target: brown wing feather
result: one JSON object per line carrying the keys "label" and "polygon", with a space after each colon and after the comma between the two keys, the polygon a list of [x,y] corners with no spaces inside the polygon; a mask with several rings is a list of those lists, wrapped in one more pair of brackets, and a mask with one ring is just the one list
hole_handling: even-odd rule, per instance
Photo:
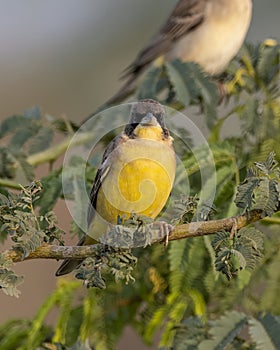
{"label": "brown wing feather", "polygon": [[98,193],[102,183],[108,172],[110,167],[110,162],[107,161],[111,154],[113,150],[126,140],[127,138],[123,133],[122,135],[116,136],[109,144],[105,150],[104,154],[103,155],[100,167],[98,168],[90,195],[90,204],[88,209],[88,213],[87,217],[88,225],[89,226],[92,220],[94,213],[95,208],[96,210],[96,204]]}
{"label": "brown wing feather", "polygon": [[138,75],[144,67],[162,55],[169,51],[174,43],[183,36],[190,32],[203,21],[205,10],[207,0],[180,0],[175,7],[164,26],[163,26],[159,32],[150,42],[138,55],[135,60],[127,69],[123,77],[126,77],[130,75]]}
{"label": "brown wing feather", "polygon": [[[100,189],[103,180],[107,173],[109,169],[109,162],[107,162],[108,159],[113,150],[121,143],[125,141],[128,138],[123,134],[113,139],[106,149],[103,156],[101,164],[97,172],[92,189],[90,195],[90,203],[88,211],[88,226],[93,218],[95,207],[96,209],[96,203],[99,189]],[[56,272],[56,276],[61,276],[69,273],[80,266],[83,260],[84,259],[65,259],[60,266]],[[83,245],[86,241],[86,236],[83,236],[77,245]]]}
{"label": "brown wing feather", "polygon": [[[108,107],[121,102],[134,92],[137,85],[135,80],[145,67],[159,57],[169,51],[174,43],[186,34],[190,32],[203,21],[207,0],[180,0],[175,7],[164,25],[159,32],[137,56],[135,60],[125,69],[121,78],[124,79],[128,79],[125,83],[117,92],[117,93],[104,103],[95,113]],[[86,119],[87,121],[92,115]]]}

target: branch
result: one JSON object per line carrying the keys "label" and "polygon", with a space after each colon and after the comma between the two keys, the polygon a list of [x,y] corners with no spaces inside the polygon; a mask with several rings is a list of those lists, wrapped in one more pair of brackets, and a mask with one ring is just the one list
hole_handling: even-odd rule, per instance
{"label": "branch", "polygon": [[4,187],[12,189],[21,190],[22,188],[19,184],[13,181],[6,179],[4,179],[0,178],[0,187]]}
{"label": "branch", "polygon": [[[169,234],[169,241],[214,234],[222,230],[237,230],[261,219],[263,214],[262,210],[253,210],[242,215],[224,219],[201,222],[193,222],[175,227]],[[25,260],[36,259],[85,259],[85,258],[95,254],[100,245],[99,243],[94,245],[86,246],[66,246],[42,245],[33,252],[32,251]],[[22,253],[11,249],[5,252],[4,253],[5,258],[14,262],[22,262]],[[154,238],[151,243],[160,243],[165,241],[165,238]]]}
{"label": "branch", "polygon": [[[59,156],[65,153],[68,147],[72,147],[84,144],[88,141],[92,139],[92,133],[81,133],[73,139],[72,137],[68,137],[58,144],[49,148],[45,150],[31,155],[27,157],[27,161],[30,165],[35,166],[48,162],[52,162],[56,160]],[[5,179],[0,178],[0,187],[3,187],[12,189],[21,190],[22,188],[19,184],[11,180]]]}
{"label": "branch", "polygon": [[64,140],[60,143],[43,151],[33,154],[27,157],[27,162],[33,166],[36,166],[43,163],[55,161],[59,156],[65,153],[67,149],[71,146],[71,147],[83,144],[92,139],[93,135],[91,131],[87,133],[79,133],[75,138],[69,137]]}
{"label": "branch", "polygon": [[280,223],[280,218],[278,217],[267,217],[265,218],[261,221],[265,224],[275,224],[279,225]]}

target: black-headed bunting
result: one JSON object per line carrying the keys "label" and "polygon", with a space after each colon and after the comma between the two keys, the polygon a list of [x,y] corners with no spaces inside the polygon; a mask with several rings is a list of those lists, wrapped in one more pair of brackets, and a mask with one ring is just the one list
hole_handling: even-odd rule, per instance
{"label": "black-headed bunting", "polygon": [[[153,219],[157,217],[167,202],[173,185],[176,169],[176,161],[173,146],[173,140],[165,124],[164,117],[164,109],[158,102],[151,100],[144,100],[135,104],[131,110],[130,120],[121,134],[113,139],[106,149],[96,175],[90,195],[90,204],[88,212],[88,233],[79,241],[78,245],[91,245],[98,242],[106,233],[110,225],[118,225],[118,217],[129,217],[132,212],[149,217]],[[82,260],[65,260],[56,272],[57,276],[69,273],[81,264]]]}

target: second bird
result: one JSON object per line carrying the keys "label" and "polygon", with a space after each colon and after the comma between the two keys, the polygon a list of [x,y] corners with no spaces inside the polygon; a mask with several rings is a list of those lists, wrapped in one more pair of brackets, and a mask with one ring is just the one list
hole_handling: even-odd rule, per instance
{"label": "second bird", "polygon": [[216,75],[223,72],[229,62],[238,52],[243,43],[250,24],[252,12],[252,0],[180,0],[176,5],[166,22],[160,30],[140,52],[132,63],[127,69],[124,76],[127,80],[125,84],[111,99],[107,101],[106,105],[116,104],[124,99],[134,91],[136,86],[136,80],[143,70],[158,58],[162,58],[167,61],[171,61],[175,59],[179,59],[184,62],[189,61],[195,62],[201,65],[205,72],[211,75]]}

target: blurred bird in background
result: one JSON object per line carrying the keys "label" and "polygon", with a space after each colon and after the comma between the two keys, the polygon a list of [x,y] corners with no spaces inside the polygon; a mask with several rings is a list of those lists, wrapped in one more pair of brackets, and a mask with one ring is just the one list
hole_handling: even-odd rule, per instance
{"label": "blurred bird in background", "polygon": [[[104,153],[103,158],[96,175],[90,196],[90,204],[88,214],[88,233],[79,241],[78,245],[91,245],[99,242],[106,233],[110,224],[117,225],[119,218],[129,218],[132,212],[155,219],[166,204],[173,185],[176,169],[176,160],[173,145],[173,139],[170,135],[164,120],[164,109],[158,102],[151,100],[142,100],[134,105],[131,110],[130,120],[123,133],[115,137],[108,146]],[[69,273],[81,264],[83,260],[65,260],[55,274],[59,276]]]}
{"label": "blurred bird in background", "polygon": [[229,62],[238,52],[243,43],[250,24],[252,12],[252,0],[179,0],[166,22],[160,30],[140,52],[132,63],[125,71],[123,78],[127,79],[126,83],[120,88],[118,92],[103,105],[104,107],[116,104],[122,101],[135,91],[137,79],[142,73],[151,63],[162,64],[165,60],[170,61],[175,59],[179,59],[184,62],[190,61],[198,63],[208,75],[218,75],[225,69]]}

